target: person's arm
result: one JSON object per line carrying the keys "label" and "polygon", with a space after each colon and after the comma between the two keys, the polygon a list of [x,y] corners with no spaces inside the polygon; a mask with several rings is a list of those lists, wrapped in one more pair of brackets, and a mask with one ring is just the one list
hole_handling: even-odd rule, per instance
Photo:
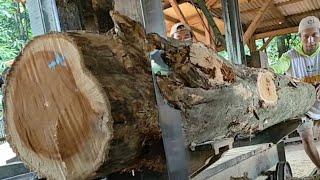
{"label": "person's arm", "polygon": [[289,67],[290,69],[291,61],[291,57],[287,54],[289,53],[284,53],[279,60],[275,63],[271,65],[270,64],[270,69],[277,74],[283,74],[288,71]]}

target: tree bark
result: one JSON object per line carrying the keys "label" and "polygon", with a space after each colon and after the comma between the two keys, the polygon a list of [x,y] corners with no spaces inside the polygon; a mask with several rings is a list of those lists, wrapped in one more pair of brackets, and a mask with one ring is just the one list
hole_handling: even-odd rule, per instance
{"label": "tree bark", "polygon": [[[186,146],[224,137],[233,137],[237,134],[255,133],[273,125],[306,112],[315,102],[315,89],[310,85],[302,83],[292,86],[288,77],[276,76],[267,70],[234,66],[216,55],[212,50],[199,43],[187,46],[177,42],[168,42],[153,34],[147,36],[141,25],[117,13],[111,13],[116,27],[105,35],[82,32],[72,32],[44,35],[36,38],[28,44],[17,58],[7,76],[4,101],[5,107],[6,130],[9,142],[14,150],[27,165],[49,179],[80,179],[104,175],[123,170],[137,169],[145,167],[164,172],[165,163],[160,130],[158,123],[158,113],[152,81],[150,62],[146,55],[155,48],[164,49],[164,61],[170,66],[172,73],[167,76],[157,76],[157,82],[162,93],[172,106],[181,110],[183,121],[183,130]],[[195,159],[188,164],[192,167],[205,157],[198,154]]]}

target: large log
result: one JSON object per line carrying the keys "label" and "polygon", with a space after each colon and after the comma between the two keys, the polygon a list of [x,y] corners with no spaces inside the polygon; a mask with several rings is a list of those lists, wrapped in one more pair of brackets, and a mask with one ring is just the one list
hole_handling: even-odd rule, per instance
{"label": "large log", "polygon": [[[164,49],[164,61],[170,66],[172,73],[168,76],[157,76],[157,82],[162,93],[172,106],[181,110],[183,119],[183,128],[186,146],[223,137],[233,137],[238,134],[252,134],[290,118],[303,114],[311,107],[315,100],[315,90],[311,85],[299,83],[294,87],[288,78],[275,75],[265,70],[234,66],[216,55],[213,51],[202,44],[194,44],[190,46],[181,46],[177,43],[168,42],[155,35],[146,35],[141,25],[116,13],[112,13],[115,28],[104,35],[82,32],[55,33],[37,37],[28,44],[17,58],[7,76],[4,101],[5,107],[6,131],[9,143],[24,162],[32,169],[50,179],[80,179],[105,175],[117,171],[134,169],[145,167],[161,171],[165,169],[161,133],[158,123],[158,114],[152,80],[150,62],[146,55],[155,48]],[[191,161],[190,166],[195,165]]]}

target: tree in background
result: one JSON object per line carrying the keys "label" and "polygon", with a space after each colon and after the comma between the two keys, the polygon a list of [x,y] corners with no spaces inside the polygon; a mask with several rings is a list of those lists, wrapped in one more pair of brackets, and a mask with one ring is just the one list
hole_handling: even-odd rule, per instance
{"label": "tree in background", "polygon": [[[15,58],[18,54],[27,41],[30,40],[32,35],[29,20],[28,12],[27,12],[25,4],[20,2],[16,2],[12,0],[0,0],[0,74],[9,66],[8,62]],[[2,103],[2,93],[0,90],[0,139],[4,136],[4,129],[2,119],[2,108],[3,110]],[[0,140],[0,145],[2,143]]]}
{"label": "tree in background", "polygon": [[289,44],[287,43],[287,39],[288,35],[284,35],[282,36],[278,36],[276,39],[278,51],[278,55],[279,59],[281,57],[283,53],[287,52],[289,49]]}
{"label": "tree in background", "polygon": [[[273,64],[275,62],[280,58],[282,54],[295,47],[299,45],[300,43],[300,39],[298,34],[292,33],[294,34],[290,34],[282,36],[278,36],[273,39],[268,46],[266,50],[268,56],[269,64]],[[261,39],[259,40],[257,40],[256,43],[258,49],[262,47],[263,45],[263,40]]]}
{"label": "tree in background", "polygon": [[29,18],[26,8],[25,4],[20,2],[16,2],[11,0],[0,0],[0,74],[6,67],[6,62],[11,60],[15,58],[18,54],[27,41],[31,38],[31,30]]}

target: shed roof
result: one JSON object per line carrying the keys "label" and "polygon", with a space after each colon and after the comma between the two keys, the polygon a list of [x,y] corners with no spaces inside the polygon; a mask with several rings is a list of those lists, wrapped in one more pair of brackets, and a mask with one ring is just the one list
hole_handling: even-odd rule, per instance
{"label": "shed roof", "polygon": [[[297,32],[297,27],[301,19],[307,16],[312,15],[320,18],[320,0],[273,0],[271,4],[263,14],[263,16],[254,33],[254,37],[257,39],[262,38],[290,33]],[[193,29],[198,40],[205,41],[205,33],[206,29],[201,21],[202,21],[194,6],[189,1],[175,0],[179,6],[188,23]],[[241,21],[244,31],[249,27],[251,22],[255,19],[261,8],[266,2],[266,0],[239,0]],[[222,11],[221,0],[206,0],[207,5],[212,13],[215,15],[215,21],[221,32],[224,33],[224,26],[222,16]],[[170,5],[169,0],[164,0],[164,8],[165,19],[168,31],[174,23],[179,21],[179,17],[175,11]],[[202,14],[199,9],[200,14]]]}

